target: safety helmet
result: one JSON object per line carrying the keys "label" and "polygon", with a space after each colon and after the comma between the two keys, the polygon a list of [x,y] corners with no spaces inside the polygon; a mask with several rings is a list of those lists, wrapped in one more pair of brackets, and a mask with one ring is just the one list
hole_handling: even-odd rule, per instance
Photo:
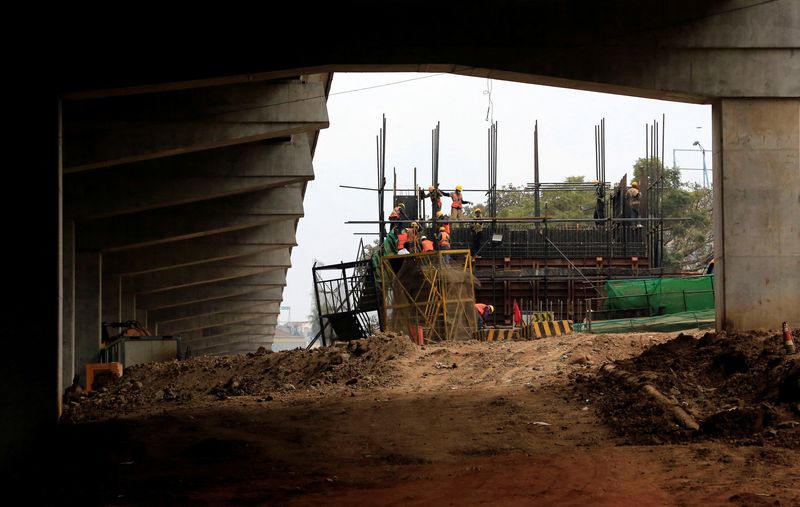
{"label": "safety helmet", "polygon": [[413,228],[417,228],[418,226],[417,222],[416,221],[412,221],[411,223],[411,227]]}
{"label": "safety helmet", "polygon": [[398,207],[405,208],[405,204],[401,202],[397,204]]}
{"label": "safety helmet", "polygon": [[638,187],[638,182],[636,181],[632,181],[631,186],[634,187]]}
{"label": "safety helmet", "polygon": [[489,305],[490,313],[494,313],[494,309],[495,310],[493,305]]}
{"label": "safety helmet", "polygon": [[440,210],[436,212],[436,216],[437,218],[443,216],[443,212]]}
{"label": "safety helmet", "polygon": [[593,184],[597,185],[598,183],[599,185],[599,180],[595,179],[594,181],[593,179]]}
{"label": "safety helmet", "polygon": [[439,231],[446,231],[446,228],[445,227],[441,227],[440,226]]}
{"label": "safety helmet", "polygon": [[428,239],[427,236],[424,235],[420,237],[421,241],[424,241]]}
{"label": "safety helmet", "polygon": [[478,214],[482,213],[482,209],[480,208],[475,208],[474,211],[474,213]]}
{"label": "safety helmet", "polygon": [[434,186],[429,186],[428,188],[428,192],[431,193],[435,190]]}
{"label": "safety helmet", "polygon": [[462,191],[462,188],[464,188],[460,185],[458,185],[455,187],[457,191]]}

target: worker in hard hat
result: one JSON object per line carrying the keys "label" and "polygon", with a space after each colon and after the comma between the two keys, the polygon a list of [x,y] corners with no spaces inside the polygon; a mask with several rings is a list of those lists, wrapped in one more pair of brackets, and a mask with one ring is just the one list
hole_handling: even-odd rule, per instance
{"label": "worker in hard hat", "polygon": [[389,215],[389,220],[391,223],[391,229],[397,229],[394,234],[397,234],[402,227],[403,220],[409,220],[409,218],[405,212],[405,204],[401,202],[398,202]]}
{"label": "worker in hard hat", "polygon": [[596,221],[595,224],[598,226],[602,226],[606,217],[605,200],[605,185],[598,180],[594,180],[596,201],[593,217]]}
{"label": "worker in hard hat", "polygon": [[445,228],[447,233],[451,234],[450,224],[447,216],[441,210],[436,212],[437,221],[440,226]]}
{"label": "worker in hard hat", "polygon": [[409,250],[415,251],[415,252],[420,250],[420,235],[421,235],[418,223],[416,221],[412,221],[409,228],[406,229],[407,235],[407,242],[411,243],[411,247]]}
{"label": "worker in hard hat", "polygon": [[462,185],[457,185],[454,192],[449,195],[452,201],[451,206],[451,220],[458,220],[464,218],[463,209],[463,204],[472,204],[472,202],[463,199],[462,190]]}
{"label": "worker in hard hat", "polygon": [[422,199],[426,198],[430,198],[431,202],[431,207],[432,217],[442,208],[441,196],[451,197],[451,194],[438,189],[438,183],[435,187],[432,185],[428,187],[428,191],[426,194],[420,186],[419,190],[420,198]]}
{"label": "worker in hard hat", "polygon": [[[447,252],[451,249],[450,238],[450,234],[446,231],[445,227],[439,227],[439,231],[436,237],[439,251]],[[450,263],[450,255],[444,255],[442,259],[445,265]]]}
{"label": "worker in hard hat", "polygon": [[424,235],[422,236],[421,237],[421,242],[422,252],[430,252],[434,250],[434,245],[433,241],[427,238],[428,237]]}
{"label": "worker in hard hat", "polygon": [[[478,222],[473,223],[471,228],[472,234],[471,242],[470,243],[472,256],[475,257],[480,249],[483,229],[483,224]],[[482,209],[478,207],[473,210],[473,214],[475,219],[482,219]]]}
{"label": "worker in hard hat", "polygon": [[[641,193],[638,187],[638,182],[634,180],[631,183],[631,187],[627,190],[626,195],[630,211],[630,218],[639,218],[639,212]],[[641,227],[641,224],[635,221],[631,222],[631,226]]]}
{"label": "worker in hard hat", "polygon": [[494,313],[494,306],[480,303],[476,303],[474,306],[477,313],[479,317],[478,320],[478,329],[484,328],[488,319],[489,315]]}

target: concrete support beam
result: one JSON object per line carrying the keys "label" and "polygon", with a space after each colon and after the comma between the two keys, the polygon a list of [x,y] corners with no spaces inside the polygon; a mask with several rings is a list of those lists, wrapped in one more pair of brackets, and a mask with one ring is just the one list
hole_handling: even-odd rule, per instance
{"label": "concrete support beam", "polygon": [[277,83],[262,82],[70,102],[65,103],[64,158],[65,174],[72,172],[128,163],[296,134],[329,127],[324,87],[318,83],[297,82]]}
{"label": "concrete support beam", "polygon": [[288,250],[275,250],[228,260],[212,262],[200,265],[177,268],[127,277],[123,281],[123,289],[141,294],[228,280],[260,274],[278,270],[284,271],[291,266],[290,254]]}
{"label": "concrete support beam", "polygon": [[288,187],[260,191],[116,217],[79,223],[77,231],[78,249],[98,249],[107,252],[199,237],[258,226],[285,220],[296,220],[303,216],[302,196],[303,184],[295,184]]}
{"label": "concrete support beam", "polygon": [[152,323],[160,323],[197,316],[234,311],[262,302],[280,302],[282,298],[282,288],[270,288],[235,296],[199,302],[194,302],[166,308],[149,310],[148,317]]}
{"label": "concrete support beam", "polygon": [[136,298],[136,305],[141,308],[153,310],[153,309],[166,308],[194,302],[206,301],[250,293],[269,288],[283,288],[286,284],[286,270],[276,270],[265,273],[225,281],[180,288],[151,293],[140,294]]}
{"label": "concrete support beam", "polygon": [[238,257],[279,248],[292,247],[296,245],[295,234],[296,224],[294,219],[234,231],[156,245],[111,252],[104,255],[103,264],[104,274],[115,273],[130,275]]}
{"label": "concrete support beam", "polygon": [[237,323],[263,317],[266,323],[276,324],[279,311],[279,304],[275,303],[267,303],[254,307],[250,308],[245,312],[238,312],[220,313],[206,316],[198,317],[165,323],[158,326],[158,333],[162,335],[171,335],[180,334],[184,332]]}
{"label": "concrete support beam", "polygon": [[197,339],[205,337],[211,337],[224,334],[231,334],[232,329],[249,335],[252,332],[258,333],[265,332],[270,332],[268,328],[274,328],[277,324],[277,320],[275,316],[271,315],[260,315],[256,317],[248,320],[240,321],[234,324],[207,327],[185,332],[181,335],[186,339]]}
{"label": "concrete support beam", "polygon": [[76,295],[75,316],[75,357],[74,362],[75,374],[81,375],[81,380],[85,381],[85,364],[97,362],[101,341],[101,299],[102,295],[101,276],[102,264],[100,251],[76,251],[75,258],[75,291]]}
{"label": "concrete support beam", "polygon": [[95,219],[136,212],[278,187],[314,179],[310,149],[306,136],[296,136],[292,143],[271,144],[263,142],[240,145],[179,156],[152,160],[116,167],[108,170],[75,173],[65,177],[65,215],[83,219]]}
{"label": "concrete support beam", "polygon": [[715,290],[717,314],[717,329],[735,331],[759,328],[778,328],[783,321],[800,323],[800,204],[800,99],[723,99],[713,105],[714,126]]}
{"label": "concrete support beam", "polygon": [[75,373],[74,361],[75,357],[75,306],[76,302],[75,285],[75,225],[73,221],[65,220],[62,229],[62,282],[63,288],[62,311],[62,355],[61,359],[62,369],[62,384],[65,388],[71,384]]}
{"label": "concrete support beam", "polygon": [[255,336],[273,336],[275,331],[276,325],[257,325],[234,324],[227,326],[217,326],[222,330],[214,334],[204,335],[208,328],[198,333],[183,333],[182,340],[186,343],[192,344],[197,343],[199,344],[212,342],[220,337],[237,335],[238,336],[250,335]]}

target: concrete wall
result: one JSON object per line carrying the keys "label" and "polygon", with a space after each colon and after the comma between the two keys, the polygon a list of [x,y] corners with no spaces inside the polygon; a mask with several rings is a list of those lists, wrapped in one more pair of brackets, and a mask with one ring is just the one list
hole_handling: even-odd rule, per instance
{"label": "concrete wall", "polygon": [[714,103],[714,164],[715,222],[717,329],[739,330],[757,328],[778,328],[784,320],[800,326],[800,100],[738,99],[724,99]]}

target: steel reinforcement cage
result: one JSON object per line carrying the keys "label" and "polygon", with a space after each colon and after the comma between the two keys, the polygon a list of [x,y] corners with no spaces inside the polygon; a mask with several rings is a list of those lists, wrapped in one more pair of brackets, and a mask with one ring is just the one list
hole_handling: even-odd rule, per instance
{"label": "steel reinforcement cage", "polygon": [[430,341],[467,340],[475,337],[476,325],[474,286],[470,250],[438,250],[429,252],[401,255],[385,256],[381,258],[380,272],[383,300],[383,317],[387,330],[408,334],[417,339],[423,338]]}

